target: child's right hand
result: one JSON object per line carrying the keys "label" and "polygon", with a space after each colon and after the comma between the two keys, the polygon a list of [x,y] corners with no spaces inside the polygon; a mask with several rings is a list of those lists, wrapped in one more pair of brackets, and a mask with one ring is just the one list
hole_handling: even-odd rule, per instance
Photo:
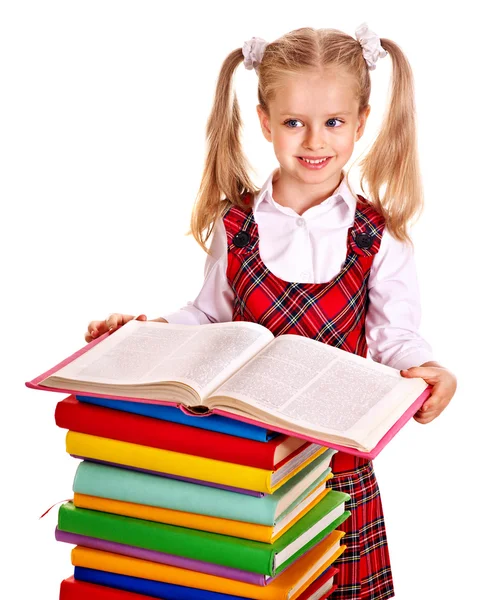
{"label": "child's right hand", "polygon": [[136,320],[145,321],[147,320],[146,314],[142,314],[136,317],[132,315],[126,315],[118,313],[112,313],[103,321],[96,320],[89,323],[87,332],[84,336],[86,342],[90,342],[107,332],[111,333],[127,323],[129,321],[135,318]]}

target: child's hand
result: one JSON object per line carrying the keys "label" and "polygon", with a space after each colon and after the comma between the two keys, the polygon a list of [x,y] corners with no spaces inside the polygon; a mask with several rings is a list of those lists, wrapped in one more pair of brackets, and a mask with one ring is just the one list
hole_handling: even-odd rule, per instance
{"label": "child's hand", "polygon": [[113,313],[107,317],[104,321],[91,321],[88,326],[88,330],[84,337],[86,342],[90,342],[107,332],[111,333],[131,320],[135,318],[136,320],[145,321],[147,320],[146,314],[142,314],[136,317],[132,315],[126,315],[118,313]]}
{"label": "child's hand", "polygon": [[454,395],[457,385],[456,377],[448,370],[437,363],[431,362],[418,367],[412,367],[406,370],[401,370],[402,377],[421,377],[429,384],[433,386],[430,396],[414,416],[414,419],[421,424],[425,424],[430,422],[440,415],[440,414],[447,406]]}

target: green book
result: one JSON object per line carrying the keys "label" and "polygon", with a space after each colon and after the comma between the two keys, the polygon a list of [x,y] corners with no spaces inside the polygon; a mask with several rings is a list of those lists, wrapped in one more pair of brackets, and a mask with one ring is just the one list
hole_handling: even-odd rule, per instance
{"label": "green book", "polygon": [[320,541],[349,517],[350,512],[345,510],[345,502],[350,498],[347,494],[331,490],[323,499],[277,540],[272,544],[265,543],[191,529],[102,512],[77,508],[70,502],[59,507],[58,528],[67,532],[83,535],[207,562],[273,577],[280,570],[286,567]]}

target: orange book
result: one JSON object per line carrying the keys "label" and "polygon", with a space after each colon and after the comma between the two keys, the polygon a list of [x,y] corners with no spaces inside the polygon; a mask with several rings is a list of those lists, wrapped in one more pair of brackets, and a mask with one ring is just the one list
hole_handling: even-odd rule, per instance
{"label": "orange book", "polygon": [[[72,550],[72,564],[76,567],[92,569],[176,585],[226,594],[232,593],[232,580],[216,576],[111,553],[78,546]],[[307,552],[265,587],[237,581],[235,583],[235,594],[256,600],[294,600],[341,555],[345,548],[340,542],[345,533],[340,531],[334,531]]]}

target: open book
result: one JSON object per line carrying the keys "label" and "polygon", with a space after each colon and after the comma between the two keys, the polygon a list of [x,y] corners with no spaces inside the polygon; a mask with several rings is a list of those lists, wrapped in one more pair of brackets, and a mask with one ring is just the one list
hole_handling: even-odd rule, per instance
{"label": "open book", "polygon": [[299,335],[283,335],[275,338],[269,330],[261,325],[245,322],[236,322],[191,326],[132,320],[109,336],[105,334],[46,373],[27,383],[29,387],[164,404],[173,404],[193,414],[205,415],[213,412],[264,426],[338,449],[373,458],[387,442],[416,411],[430,392],[430,386],[421,378],[404,378],[395,369]]}

